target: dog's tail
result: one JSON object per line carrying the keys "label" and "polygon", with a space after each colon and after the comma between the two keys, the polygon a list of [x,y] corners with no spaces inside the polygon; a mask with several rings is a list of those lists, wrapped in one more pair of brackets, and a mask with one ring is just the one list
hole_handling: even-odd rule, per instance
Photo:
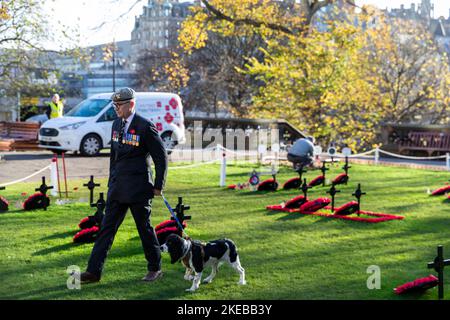
{"label": "dog's tail", "polygon": [[230,259],[231,264],[232,263],[236,262],[238,255],[237,248],[233,241],[229,239],[224,239],[226,244],[228,247],[230,251],[229,255]]}

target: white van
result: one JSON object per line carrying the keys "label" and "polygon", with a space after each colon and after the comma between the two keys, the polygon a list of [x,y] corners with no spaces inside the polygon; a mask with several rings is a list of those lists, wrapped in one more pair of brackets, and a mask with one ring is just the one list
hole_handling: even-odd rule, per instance
{"label": "white van", "polygon": [[[48,120],[41,127],[39,133],[39,147],[47,149],[54,152],[75,151],[87,156],[96,156],[102,148],[111,148],[111,138],[112,122],[118,117],[113,107],[111,97],[113,93],[104,93],[95,95],[83,101],[62,117]],[[179,96],[171,93],[151,92],[136,92],[136,112],[145,118],[154,123],[167,149],[173,149],[175,145],[185,143],[183,107]]]}

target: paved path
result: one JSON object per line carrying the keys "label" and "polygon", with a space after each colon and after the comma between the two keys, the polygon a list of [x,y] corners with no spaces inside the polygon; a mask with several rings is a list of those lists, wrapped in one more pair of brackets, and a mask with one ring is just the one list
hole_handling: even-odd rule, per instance
{"label": "paved path", "polygon": [[[23,178],[34,173],[51,164],[52,154],[45,152],[12,152],[1,154],[0,167],[0,185],[12,181]],[[98,157],[88,158],[69,154],[65,156],[65,160],[68,179],[81,178],[89,178],[90,175],[94,175],[97,177],[107,177],[109,172],[109,154],[105,154]],[[27,180],[28,182],[39,181],[43,175],[50,181],[50,171],[47,170],[42,173]],[[60,156],[59,161],[59,167],[62,171],[62,161]]]}

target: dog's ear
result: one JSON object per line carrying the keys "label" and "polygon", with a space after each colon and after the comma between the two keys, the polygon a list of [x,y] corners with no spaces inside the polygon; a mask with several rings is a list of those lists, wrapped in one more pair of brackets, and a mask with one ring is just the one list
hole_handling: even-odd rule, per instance
{"label": "dog's ear", "polygon": [[173,264],[177,262],[181,257],[181,253],[180,246],[177,244],[179,243],[172,243],[171,245],[167,246],[169,254],[171,258],[171,264]]}
{"label": "dog's ear", "polygon": [[178,261],[180,257],[178,254],[174,254],[170,253],[171,259],[171,264],[175,264],[177,261],[178,263]]}

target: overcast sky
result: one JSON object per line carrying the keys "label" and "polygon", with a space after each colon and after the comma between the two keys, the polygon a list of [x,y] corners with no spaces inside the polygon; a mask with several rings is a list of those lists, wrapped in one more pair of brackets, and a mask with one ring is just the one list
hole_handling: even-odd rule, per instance
{"label": "overcast sky", "polygon": [[[87,46],[111,42],[115,38],[116,41],[131,39],[131,34],[134,24],[134,17],[141,15],[143,5],[148,1],[142,0],[130,10],[131,11],[118,21],[111,23],[130,9],[130,8],[137,0],[75,0],[45,0],[46,6],[46,10],[49,16],[49,20],[54,25],[59,25],[58,21],[62,21],[67,26],[78,29],[80,33],[80,37],[78,45]],[[399,8],[402,3],[407,8],[409,8],[411,3],[416,3],[416,8],[419,1],[397,0],[356,0],[357,5],[368,4],[372,4],[382,9],[389,8]],[[435,8],[434,17],[444,16],[448,18],[450,5],[450,0],[431,0]],[[107,22],[99,29],[95,28],[104,22]]]}

